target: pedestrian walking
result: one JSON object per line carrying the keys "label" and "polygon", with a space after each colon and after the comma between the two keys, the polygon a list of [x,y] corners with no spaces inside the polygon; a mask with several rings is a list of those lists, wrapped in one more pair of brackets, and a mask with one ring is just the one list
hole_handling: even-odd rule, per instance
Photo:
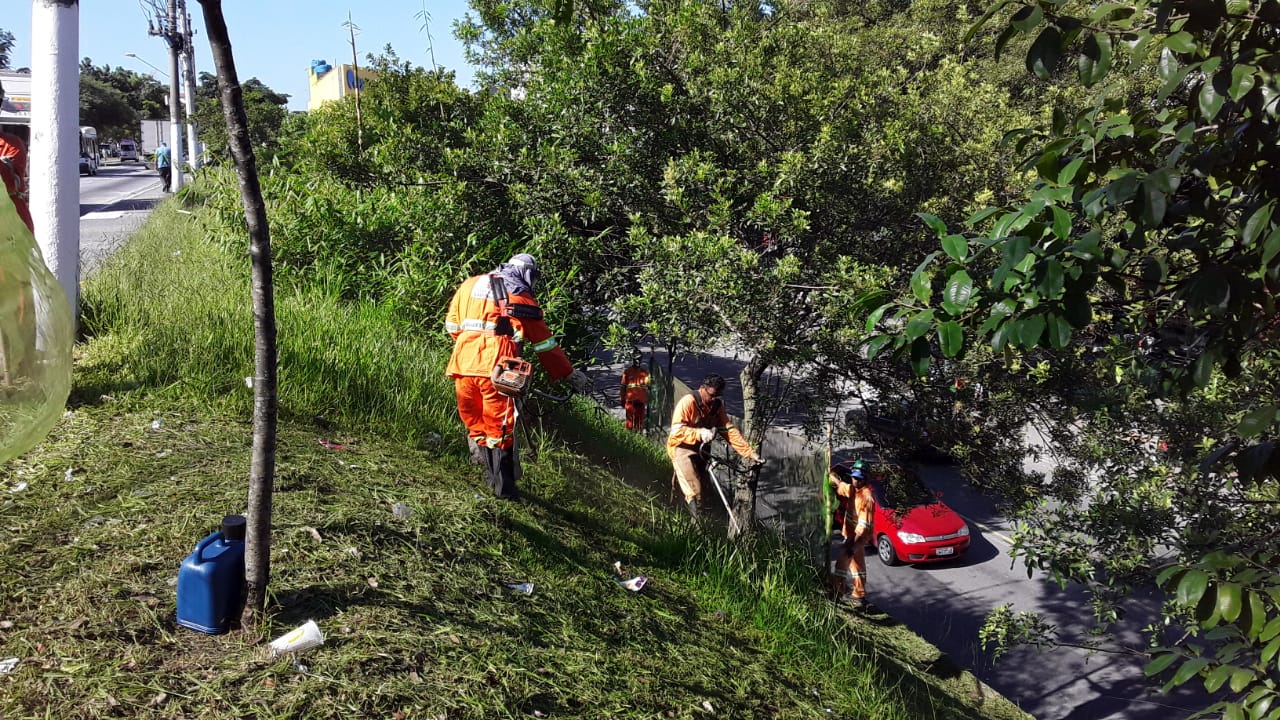
{"label": "pedestrian walking", "polygon": [[646,369],[641,366],[639,352],[633,356],[631,365],[622,372],[620,398],[624,408],[626,428],[638,433],[644,431],[649,395],[650,376]]}
{"label": "pedestrian walking", "polygon": [[161,142],[155,153],[155,163],[157,171],[162,179],[164,192],[170,192],[171,182],[171,152],[166,143]]}
{"label": "pedestrian walking", "polygon": [[518,461],[514,438],[519,395],[502,376],[500,361],[519,376],[522,366],[519,360],[522,344],[528,344],[553,380],[568,380],[577,392],[591,391],[593,382],[582,370],[574,368],[544,321],[543,311],[532,293],[540,275],[534,257],[521,252],[491,272],[469,278],[457,289],[448,307],[444,328],[455,342],[446,372],[454,381],[459,415],[486,469],[487,482],[498,499],[517,499],[516,476]]}
{"label": "pedestrian walking", "polygon": [[861,467],[849,467],[842,464],[832,467],[829,471],[828,480],[845,506],[842,514],[841,533],[843,540],[840,553],[836,561],[835,575],[841,586],[837,593],[836,602],[851,606],[854,610],[865,611],[870,608],[866,596],[866,552],[873,539],[873,522],[874,500],[868,479]]}
{"label": "pedestrian walking", "polygon": [[667,443],[667,453],[673,464],[674,480],[680,487],[687,507],[695,520],[699,517],[704,484],[711,482],[707,472],[708,446],[722,432],[732,448],[754,465],[763,462],[738,429],[732,424],[724,407],[722,396],[725,385],[725,379],[717,374],[709,374],[704,379],[698,389],[682,398],[675,407]]}

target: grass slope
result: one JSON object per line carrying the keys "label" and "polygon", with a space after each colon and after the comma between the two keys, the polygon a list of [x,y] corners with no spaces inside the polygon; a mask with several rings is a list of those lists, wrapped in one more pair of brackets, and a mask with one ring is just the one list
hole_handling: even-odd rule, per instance
{"label": "grass slope", "polygon": [[[140,304],[170,305],[208,270],[187,221],[164,210],[119,261],[166,284],[106,272],[86,293],[97,312],[96,337],[81,348],[72,407],[45,444],[0,470],[0,658],[17,657],[17,667],[0,677],[0,717],[514,718],[519,717],[646,718],[1010,718],[1023,716],[899,626],[843,617],[819,596],[816,575],[797,554],[767,541],[741,548],[698,534],[617,476],[617,464],[638,476],[663,470],[614,422],[577,407],[558,410],[596,428],[597,444],[571,448],[552,431],[534,433],[543,451],[525,467],[523,504],[500,503],[488,497],[478,468],[467,464],[454,428],[440,435],[387,430],[361,409],[312,387],[282,391],[272,568],[271,627],[260,637],[241,632],[207,637],[175,626],[174,583],[181,560],[224,514],[243,510],[250,451],[245,392],[218,381],[206,354],[243,342],[218,336],[249,331],[211,313],[236,311],[216,297],[176,314],[145,307],[106,323],[103,299],[114,296],[126,308],[125,282],[151,293]],[[403,377],[406,369],[346,361],[367,353],[281,333],[282,357],[370,376]],[[301,657],[304,667],[265,654],[265,641],[311,618],[319,623],[328,641]],[[319,315],[334,310],[329,301],[301,291],[281,299],[305,328],[307,306]],[[640,594],[623,590],[611,577],[614,560],[651,580]],[[319,409],[342,416],[345,433],[311,420]],[[369,406],[412,415],[413,407],[375,398]],[[196,350],[165,362],[181,346],[182,327]],[[206,374],[196,383],[174,378],[185,366]],[[367,331],[395,335],[374,312]],[[183,261],[138,263],[136,253]],[[506,587],[534,582],[531,596]],[[212,252],[205,261],[231,268]],[[614,469],[591,460],[609,456]],[[332,325],[318,316],[310,328]]]}

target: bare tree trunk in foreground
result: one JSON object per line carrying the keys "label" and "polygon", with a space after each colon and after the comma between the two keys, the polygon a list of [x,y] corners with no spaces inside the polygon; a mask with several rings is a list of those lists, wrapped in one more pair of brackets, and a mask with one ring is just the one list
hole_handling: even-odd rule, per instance
{"label": "bare tree trunk in foreground", "polygon": [[253,430],[246,536],[246,604],[240,621],[245,629],[257,628],[262,618],[270,572],[270,538],[278,408],[277,387],[277,356],[270,238],[266,211],[250,139],[241,86],[239,82],[220,0],[200,0],[215,66],[230,148],[237,172],[250,243],[255,340],[255,360]]}

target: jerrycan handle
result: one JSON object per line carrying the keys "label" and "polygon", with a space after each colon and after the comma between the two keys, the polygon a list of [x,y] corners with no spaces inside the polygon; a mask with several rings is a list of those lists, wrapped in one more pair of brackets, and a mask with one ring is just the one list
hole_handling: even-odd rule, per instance
{"label": "jerrycan handle", "polygon": [[216,531],[203,539],[197,544],[194,550],[194,554],[197,562],[204,562],[203,554],[204,550],[211,544],[220,539],[222,535],[221,531]]}

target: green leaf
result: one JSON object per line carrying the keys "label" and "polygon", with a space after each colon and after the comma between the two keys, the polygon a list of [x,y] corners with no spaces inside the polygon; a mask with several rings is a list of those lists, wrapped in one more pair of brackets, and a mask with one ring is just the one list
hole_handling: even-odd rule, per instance
{"label": "green leaf", "polygon": [[1175,673],[1168,685],[1175,687],[1183,684],[1188,680],[1196,675],[1209,664],[1209,660],[1202,657],[1198,657],[1185,661]]}
{"label": "green leaf", "polygon": [[918,270],[913,275],[911,281],[911,288],[914,295],[921,303],[926,304],[930,302],[932,291],[931,285],[932,277],[931,273]]}
{"label": "green leaf", "polygon": [[1067,320],[1059,315],[1051,314],[1048,316],[1047,327],[1049,340],[1052,347],[1059,349],[1066,347],[1070,341],[1072,332],[1071,327]]}
{"label": "green leaf", "polygon": [[999,2],[990,4],[985,11],[967,30],[963,38],[963,43],[968,43],[976,32],[988,22],[993,15],[1001,10],[1014,0],[1002,0]]}
{"label": "green leaf", "polygon": [[1084,157],[1077,157],[1058,173],[1057,182],[1060,185],[1067,185],[1071,183],[1082,166],[1084,162]]}
{"label": "green leaf", "polygon": [[1249,590],[1248,595],[1248,600],[1250,612],[1250,622],[1248,628],[1243,628],[1246,634],[1249,639],[1255,639],[1259,637],[1267,621],[1266,609],[1262,595],[1253,590]]}
{"label": "green leaf", "polygon": [[1152,677],[1162,672],[1166,669],[1175,661],[1180,657],[1176,654],[1168,651],[1164,651],[1154,657],[1152,661],[1145,666],[1144,673],[1147,677]]}
{"label": "green leaf", "polygon": [[1053,216],[1053,233],[1058,239],[1065,240],[1069,238],[1072,226],[1072,221],[1069,213],[1056,205],[1051,208]]}
{"label": "green leaf", "polygon": [[[966,270],[959,270],[951,275],[944,291],[944,307],[949,305],[948,311],[955,315],[968,306],[973,294],[973,282]],[[955,308],[954,312],[951,308]]]}
{"label": "green leaf", "polygon": [[1235,668],[1232,674],[1229,686],[1232,692],[1241,692],[1253,682],[1255,678],[1255,674],[1250,670],[1243,668]]}
{"label": "green leaf", "polygon": [[1078,60],[1078,74],[1081,84],[1086,87],[1092,86],[1105,77],[1112,63],[1112,43],[1110,35],[1104,32],[1090,34],[1085,38],[1081,54]]}
{"label": "green leaf", "polygon": [[1168,567],[1167,567],[1159,573],[1156,579],[1156,583],[1158,587],[1163,588],[1169,580],[1185,571],[1185,568],[1178,565],[1173,565]]}
{"label": "green leaf", "polygon": [[908,339],[915,340],[921,337],[925,334],[933,327],[934,312],[931,308],[918,313],[911,318],[908,322],[905,329],[905,333]]}
{"label": "green leaf", "polygon": [[957,234],[952,234],[941,239],[942,246],[947,255],[958,261],[964,261],[968,255],[968,241],[963,235]]}
{"label": "green leaf", "polygon": [[913,370],[917,377],[923,377],[927,376],[930,359],[929,343],[923,338],[918,338],[913,341],[911,348],[911,363]]}
{"label": "green leaf", "polygon": [[1217,609],[1219,613],[1226,622],[1234,622],[1239,616],[1243,607],[1240,584],[1234,583],[1220,583],[1217,589]]}
{"label": "green leaf", "polygon": [[993,207],[989,207],[978,211],[973,214],[965,221],[965,225],[972,226],[1003,210],[1003,208]]}
{"label": "green leaf", "polygon": [[1164,46],[1175,52],[1184,54],[1193,52],[1197,47],[1194,36],[1190,32],[1183,31],[1171,35],[1165,38]]}
{"label": "green leaf", "polygon": [[872,312],[868,317],[865,328],[865,332],[869,334],[873,332],[876,326],[880,321],[884,314],[891,306],[891,304],[885,304],[872,311]]}
{"label": "green leaf", "polygon": [[1037,345],[1043,333],[1046,324],[1044,315],[1036,314],[1023,317],[1016,321],[1017,327],[1017,340],[1020,347],[1031,348]]}
{"label": "green leaf", "polygon": [[1280,635],[1280,615],[1269,621],[1258,636],[1259,642],[1267,642]]}
{"label": "green leaf", "polygon": [[875,359],[894,338],[888,335],[879,335],[868,340],[865,345],[867,359]]}
{"label": "green leaf", "polygon": [[946,233],[946,225],[941,219],[934,215],[927,213],[916,213],[916,216],[924,222],[939,235]]}
{"label": "green leaf", "polygon": [[1161,224],[1167,208],[1167,200],[1165,192],[1160,189],[1158,182],[1154,182],[1147,179],[1142,182],[1143,194],[1143,220],[1149,226],[1157,226]]}
{"label": "green leaf", "polygon": [[1234,669],[1231,665],[1220,665],[1208,673],[1204,680],[1204,685],[1207,692],[1214,693],[1218,691],[1226,682],[1230,677]]}
{"label": "green leaf", "polygon": [[1061,34],[1057,27],[1047,26],[1037,37],[1029,49],[1026,58],[1026,65],[1029,71],[1033,73],[1042,80],[1048,80],[1057,64],[1059,58],[1061,46]]}
{"label": "green leaf", "polygon": [[1276,411],[1280,406],[1274,405],[1268,405],[1256,409],[1244,415],[1237,428],[1237,434],[1244,439],[1256,436],[1269,429],[1275,418]]}
{"label": "green leaf", "polygon": [[938,326],[939,341],[943,354],[947,357],[955,357],[959,352],[963,344],[963,333],[959,324],[954,321],[947,321]]}
{"label": "green leaf", "polygon": [[1241,708],[1239,704],[1233,703],[1228,703],[1224,710],[1223,720],[1245,720],[1244,712]]}
{"label": "green leaf", "polygon": [[1172,52],[1163,50],[1158,68],[1159,76],[1163,83],[1157,94],[1157,99],[1163,101],[1181,86],[1189,72],[1197,67],[1198,62],[1187,66],[1180,66]]}
{"label": "green leaf", "polygon": [[1023,32],[1029,32],[1041,23],[1044,17],[1043,12],[1038,5],[1033,4],[1024,6],[1015,13],[1010,19],[1010,23],[1019,30]]}
{"label": "green leaf", "polygon": [[1202,387],[1208,384],[1211,377],[1212,371],[1216,363],[1216,359],[1213,353],[1209,352],[1205,352],[1198,357],[1193,366],[1192,379],[1195,384]]}
{"label": "green leaf", "polygon": [[1278,227],[1269,234],[1265,244],[1261,260],[1262,266],[1264,270],[1268,267],[1270,263],[1280,252],[1280,227]]}
{"label": "green leaf", "polygon": [[1191,607],[1197,605],[1207,588],[1210,579],[1208,574],[1200,570],[1192,569],[1187,572],[1179,583],[1176,592],[1177,602],[1186,607]]}
{"label": "green leaf", "polygon": [[1231,68],[1231,83],[1229,91],[1229,96],[1233,102],[1237,102],[1251,91],[1255,84],[1258,68],[1244,63],[1239,63]]}
{"label": "green leaf", "polygon": [[1212,121],[1224,105],[1225,99],[1223,95],[1219,94],[1212,81],[1206,81],[1202,83],[1200,91],[1198,95],[1198,104],[1201,115],[1205,120]]}
{"label": "green leaf", "polygon": [[1049,259],[1043,266],[1043,275],[1038,285],[1039,292],[1046,299],[1054,299],[1062,292],[1064,280],[1064,273],[1062,264],[1057,259]]}
{"label": "green leaf", "polygon": [[1242,237],[1245,244],[1252,245],[1262,233],[1269,225],[1275,201],[1271,200],[1253,212],[1245,224]]}

